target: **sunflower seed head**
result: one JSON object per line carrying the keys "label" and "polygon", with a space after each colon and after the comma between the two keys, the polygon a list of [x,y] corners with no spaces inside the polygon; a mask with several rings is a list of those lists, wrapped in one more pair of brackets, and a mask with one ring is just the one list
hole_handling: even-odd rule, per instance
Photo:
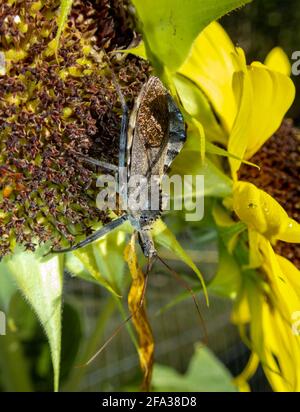
{"label": "sunflower seed head", "polygon": [[[127,24],[126,9],[117,7],[112,13],[105,0],[93,3],[76,0],[66,28],[60,40],[60,46],[57,57],[52,49],[57,27],[56,18],[60,1],[34,1],[24,0],[19,2],[8,1],[0,5],[0,59],[0,180],[0,256],[10,253],[16,243],[21,243],[33,251],[37,243],[49,241],[56,247],[63,238],[73,242],[77,234],[89,235],[93,224],[98,221],[105,223],[109,220],[107,214],[98,210],[95,203],[97,193],[95,171],[79,160],[81,154],[104,159],[116,159],[118,152],[118,141],[121,111],[106,59],[100,64],[93,59],[90,52],[92,48],[101,54],[98,46],[105,47],[107,51],[117,46],[127,45],[131,40],[132,32]],[[118,62],[111,62],[127,98],[131,103],[147,76],[148,66],[134,57]]]}

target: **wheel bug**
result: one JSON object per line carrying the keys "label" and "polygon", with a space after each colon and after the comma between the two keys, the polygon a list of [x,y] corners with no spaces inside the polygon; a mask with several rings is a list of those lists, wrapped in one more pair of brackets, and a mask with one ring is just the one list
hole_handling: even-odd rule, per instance
{"label": "wheel bug", "polygon": [[[175,158],[181,150],[186,140],[185,122],[181,113],[170,94],[157,77],[152,76],[143,86],[135,102],[130,117],[128,108],[118,83],[114,81],[122,107],[122,114],[119,147],[119,167],[88,157],[83,157],[84,161],[110,171],[117,172],[124,168],[128,171],[127,180],[133,175],[146,177],[148,186],[153,175],[160,177],[155,182],[159,195],[159,204],[157,209],[150,209],[148,196],[141,208],[135,210],[129,205],[127,213],[112,221],[77,244],[65,249],[53,249],[49,252],[58,253],[70,252],[83,247],[102,237],[118,227],[128,220],[135,229],[134,236],[138,234],[138,240],[144,255],[149,259],[145,276],[145,283],[139,308],[143,307],[148,276],[155,258],[157,258],[190,293],[194,301],[202,326],[204,324],[194,292],[185,281],[158,256],[151,233],[152,228],[156,220],[161,216],[162,206],[161,180],[166,173]],[[97,352],[84,366],[90,364],[104,349],[119,331],[135,314],[131,313]],[[123,190],[119,186],[119,195]]]}
{"label": "wheel bug", "polygon": [[[149,260],[158,255],[151,235],[151,230],[154,223],[161,215],[162,203],[162,194],[160,188],[160,181],[169,168],[174,159],[181,150],[186,139],[185,125],[183,117],[171,96],[158,78],[153,76],[143,85],[128,121],[129,111],[123,95],[118,84],[116,86],[123,112],[122,116],[119,149],[119,168],[113,165],[87,157],[82,158],[87,162],[111,171],[128,170],[127,179],[134,175],[145,177],[150,185],[151,175],[160,176],[156,183],[159,195],[159,206],[157,210],[151,210],[149,206],[149,198],[145,199],[141,208],[137,210],[129,206],[126,214],[112,221],[77,244],[65,249],[53,249],[49,252],[58,253],[70,252],[88,245],[121,225],[126,221],[130,222],[138,234],[139,243],[144,254]],[[119,188],[120,193],[123,188]]]}

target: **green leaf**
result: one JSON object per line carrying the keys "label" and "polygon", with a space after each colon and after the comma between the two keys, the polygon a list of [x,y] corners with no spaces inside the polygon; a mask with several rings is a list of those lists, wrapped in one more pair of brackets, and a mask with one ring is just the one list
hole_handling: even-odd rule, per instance
{"label": "green leaf", "polygon": [[117,53],[132,54],[141,58],[145,60],[147,59],[146,51],[144,42],[142,40],[138,45],[132,48],[126,49],[121,49],[113,51],[111,52],[113,53]]}
{"label": "green leaf", "polygon": [[195,353],[191,360],[188,370],[184,375],[180,374],[172,368],[161,365],[155,365],[153,375],[152,384],[155,391],[178,392],[234,392],[236,389],[232,382],[232,378],[229,372],[224,366],[214,355],[208,348],[198,345]]}
{"label": "green leaf", "polygon": [[[251,349],[256,352],[260,359],[262,363],[268,364],[266,357],[266,348],[264,344],[263,312],[262,307],[264,298],[261,292],[257,280],[249,276],[244,279],[244,287],[246,291],[251,317],[250,340],[253,344]],[[251,269],[249,272],[251,273]],[[247,271],[243,272],[246,273]]]}
{"label": "green leaf", "polygon": [[171,171],[171,175],[176,174],[183,176],[188,175],[197,176],[204,175],[204,196],[217,197],[226,197],[232,194],[232,180],[207,157],[203,160],[201,159],[203,148],[203,143],[199,134],[195,127],[189,127],[187,140],[183,148],[172,164]]}
{"label": "green leaf", "polygon": [[174,235],[167,227],[161,219],[155,223],[153,230],[153,235],[157,243],[165,247],[169,250],[173,251],[182,261],[194,271],[200,280],[206,300],[208,306],[209,304],[209,300],[206,287],[205,282],[201,273],[190,257],[188,255],[181,246]]}
{"label": "green leaf", "polygon": [[257,165],[253,163],[243,159],[231,153],[226,150],[219,147],[210,142],[207,142],[206,145],[206,152],[209,153],[214,154],[225,157],[237,160],[241,161],[240,162],[258,169],[260,169],[261,168]]}
{"label": "green leaf", "polygon": [[82,279],[96,284],[98,283],[95,278],[91,276],[89,272],[79,258],[78,258],[72,253],[66,253],[65,258],[65,270],[70,276],[74,276]]}
{"label": "green leaf", "polygon": [[48,258],[43,257],[48,250],[48,247],[41,247],[35,253],[24,251],[20,247],[16,247],[14,254],[3,259],[2,263],[7,269],[16,282],[18,287],[31,305],[36,313],[44,329],[48,339],[51,351],[52,360],[54,371],[54,389],[58,392],[59,382],[61,344],[61,323],[62,301],[63,279],[63,257],[58,255]]}
{"label": "green leaf", "polygon": [[124,256],[124,251],[126,243],[126,234],[123,230],[119,229],[114,231],[98,241],[98,242],[93,244],[94,255],[98,266],[99,270],[108,281],[112,285],[114,290],[117,291],[118,295],[122,294],[124,283],[124,269],[125,265]]}
{"label": "green leaf", "polygon": [[[222,297],[233,299],[236,297],[240,287],[241,279],[240,266],[231,254],[227,250],[222,241],[220,239],[219,250],[219,263],[217,272],[215,276],[211,282],[207,286],[208,293],[212,293]],[[173,307],[187,299],[190,299],[191,295],[189,291],[184,291],[171,300],[164,306],[158,311],[158,314],[164,313],[164,312],[173,308]],[[197,294],[201,292],[201,288],[197,286],[192,287],[194,293]]]}
{"label": "green leaf", "polygon": [[116,296],[120,297],[118,293],[110,283],[103,275],[100,271],[98,266],[95,252],[92,244],[85,247],[72,252],[74,255],[81,263],[95,281],[99,284],[104,287],[110,292]]}
{"label": "green leaf", "polygon": [[224,297],[232,299],[236,298],[240,285],[241,281],[241,277],[239,265],[231,254],[227,250],[227,249],[220,239],[219,246],[219,262],[218,269],[216,275],[211,282],[208,287],[209,291],[218,295]]}
{"label": "green leaf", "polygon": [[205,131],[206,138],[211,141],[219,142],[225,145],[227,145],[228,138],[224,130],[222,129],[215,116],[211,106],[207,98],[198,86],[189,79],[178,73],[173,76],[173,80],[182,105],[187,112],[192,118],[196,118],[202,125]]}
{"label": "green leaf", "polygon": [[178,156],[177,156],[172,165],[171,174],[188,175],[196,176],[197,175],[204,175],[204,196],[217,197],[223,198],[232,194],[232,183],[231,179],[216,166],[215,166],[211,160],[206,157],[204,161],[201,161],[201,156],[200,151],[190,150],[189,145],[194,143],[189,141],[197,137],[190,134],[187,143]]}
{"label": "green leaf", "polygon": [[160,68],[166,65],[170,71],[175,72],[183,62],[187,56],[193,42],[199,33],[211,22],[219,18],[230,11],[245,4],[252,0],[132,0],[137,12],[144,38],[146,48],[148,56],[152,63]]}
{"label": "green leaf", "polygon": [[240,236],[247,228],[247,226],[242,222],[237,222],[232,225],[228,227],[223,228],[219,228],[219,234],[223,241],[223,243],[231,254],[234,252],[235,248]]}
{"label": "green leaf", "polygon": [[[123,252],[125,245],[125,241],[126,233],[132,233],[132,226],[126,221],[121,228],[115,230],[98,240],[82,248],[66,254],[66,269],[72,274],[91,282],[97,283],[104,287],[110,292],[118,298],[121,296],[123,283],[124,261]],[[94,229],[99,229],[99,226]]]}

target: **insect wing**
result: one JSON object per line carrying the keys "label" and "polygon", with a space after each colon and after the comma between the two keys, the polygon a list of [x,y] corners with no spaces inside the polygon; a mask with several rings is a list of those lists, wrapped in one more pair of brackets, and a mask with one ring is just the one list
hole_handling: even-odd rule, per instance
{"label": "insect wing", "polygon": [[169,131],[169,121],[168,94],[166,90],[159,79],[155,77],[151,77],[142,89],[137,99],[129,121],[128,140],[127,151],[128,149],[127,164],[130,176],[136,175],[149,177],[152,175],[162,176],[163,172],[164,160],[166,154]]}
{"label": "insect wing", "polygon": [[[150,204],[153,211],[161,209],[161,188],[160,188],[162,176],[166,173],[175,157],[180,151],[186,139],[184,120],[174,101],[159,79],[155,77],[151,77],[142,89],[137,99],[129,121],[127,153],[128,178],[132,183],[133,179],[142,177],[146,178],[143,188],[141,185],[138,194],[145,197],[140,210],[148,210]],[[158,202],[153,204],[153,197],[150,202],[149,193],[150,183],[151,185],[151,193]],[[135,189],[129,188],[128,194],[131,195]],[[145,184],[147,187],[145,191]]]}

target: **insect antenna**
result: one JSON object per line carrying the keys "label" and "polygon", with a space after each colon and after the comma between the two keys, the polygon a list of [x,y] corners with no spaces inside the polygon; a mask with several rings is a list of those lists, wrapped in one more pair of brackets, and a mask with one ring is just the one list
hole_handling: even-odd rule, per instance
{"label": "insect antenna", "polygon": [[197,298],[194,291],[188,283],[173,269],[160,257],[157,255],[158,260],[164,265],[177,281],[179,283],[189,292],[194,302],[200,322],[201,327],[204,333],[204,343],[207,344],[208,342],[208,334],[205,322],[201,313],[200,306]]}
{"label": "insect antenna", "polygon": [[123,328],[143,306],[145,299],[146,292],[148,281],[149,274],[154,262],[154,258],[148,258],[147,267],[145,274],[145,280],[142,293],[140,302],[139,303],[138,308],[132,313],[115,329],[111,335],[104,343],[94,355],[85,363],[81,365],[78,365],[77,368],[81,367],[85,367],[91,364],[103,351],[109,344],[117,335]]}

